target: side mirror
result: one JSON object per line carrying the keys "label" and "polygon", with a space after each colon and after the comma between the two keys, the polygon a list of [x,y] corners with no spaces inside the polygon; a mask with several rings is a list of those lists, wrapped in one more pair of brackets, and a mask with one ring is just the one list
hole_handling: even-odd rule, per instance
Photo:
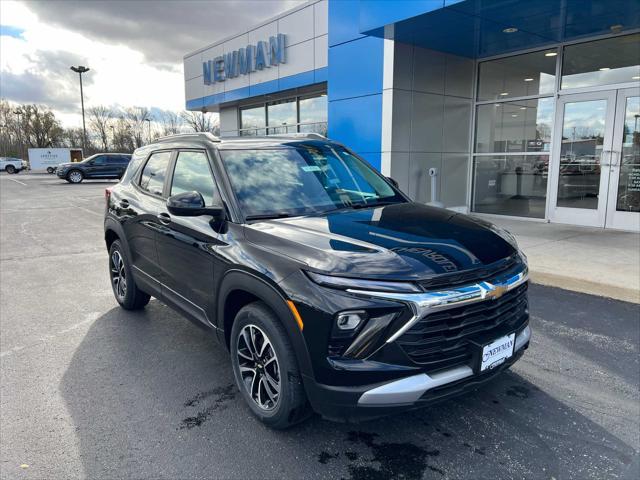
{"label": "side mirror", "polygon": [[223,213],[223,209],[222,205],[206,206],[204,199],[200,193],[196,191],[192,191],[190,192],[184,192],[172,196],[167,199],[167,208],[170,213],[177,216],[195,217],[196,216],[209,215],[215,217],[220,217]]}
{"label": "side mirror", "polygon": [[399,185],[397,181],[394,179],[390,177],[386,177],[389,182],[396,188],[399,189]]}

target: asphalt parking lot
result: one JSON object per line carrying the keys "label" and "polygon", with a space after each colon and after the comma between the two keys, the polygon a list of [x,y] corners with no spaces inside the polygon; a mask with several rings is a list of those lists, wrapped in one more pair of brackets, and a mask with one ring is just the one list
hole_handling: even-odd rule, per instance
{"label": "asphalt parking lot", "polygon": [[640,474],[640,319],[637,305],[533,285],[530,296],[534,336],[530,350],[510,371],[474,394],[422,410],[361,424],[336,424],[316,417],[286,432],[271,431],[253,419],[236,391],[226,351],[204,332],[155,300],[141,313],[121,311],[113,299],[107,275],[107,256],[102,237],[103,189],[113,182],[86,182],[74,186],[49,175],[9,175],[0,174],[0,375],[0,477],[5,478],[236,478],[455,479],[459,478],[570,479],[637,478]]}

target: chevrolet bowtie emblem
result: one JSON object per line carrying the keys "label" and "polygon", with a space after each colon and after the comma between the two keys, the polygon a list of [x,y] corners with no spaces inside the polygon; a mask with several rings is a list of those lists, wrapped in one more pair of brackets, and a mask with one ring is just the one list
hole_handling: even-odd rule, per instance
{"label": "chevrolet bowtie emblem", "polygon": [[508,290],[506,286],[494,286],[494,288],[492,289],[487,291],[484,298],[488,299],[492,299],[495,300],[503,296],[507,291]]}

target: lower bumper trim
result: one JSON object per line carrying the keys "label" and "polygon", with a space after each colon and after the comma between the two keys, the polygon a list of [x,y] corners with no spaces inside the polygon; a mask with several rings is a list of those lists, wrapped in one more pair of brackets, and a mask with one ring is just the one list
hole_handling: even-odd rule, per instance
{"label": "lower bumper trim", "polygon": [[[362,393],[358,401],[358,406],[376,406],[405,405],[414,403],[420,399],[427,391],[474,375],[473,369],[465,364],[451,369],[432,374],[421,373],[385,384]],[[531,337],[531,330],[528,324],[523,331],[516,337],[514,348],[514,354],[526,345]]]}

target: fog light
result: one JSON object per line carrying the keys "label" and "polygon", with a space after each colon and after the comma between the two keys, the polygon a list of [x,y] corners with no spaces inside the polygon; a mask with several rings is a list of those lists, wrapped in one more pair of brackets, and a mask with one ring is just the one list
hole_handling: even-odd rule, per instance
{"label": "fog light", "polygon": [[353,330],[357,328],[366,318],[366,312],[362,311],[351,311],[349,312],[343,312],[338,314],[336,322],[337,327],[341,330]]}

